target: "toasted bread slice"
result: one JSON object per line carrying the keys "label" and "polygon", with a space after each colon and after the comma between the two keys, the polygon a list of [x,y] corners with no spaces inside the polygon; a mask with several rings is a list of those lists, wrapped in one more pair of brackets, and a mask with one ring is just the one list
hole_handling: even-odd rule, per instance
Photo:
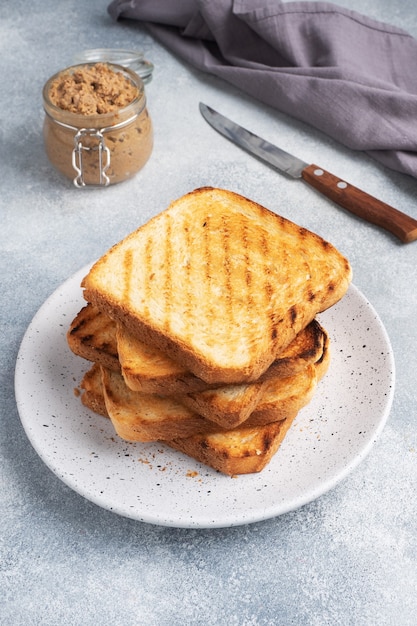
{"label": "toasted bread slice", "polygon": [[[314,392],[316,380],[309,376],[308,369],[315,369],[318,378],[323,376],[329,363],[329,350],[326,350],[319,364],[306,368],[306,372],[299,373],[286,385],[274,386],[270,380],[269,388],[255,411],[245,424],[231,430],[225,430],[201,418],[196,430],[205,422],[203,431],[194,433],[186,437],[176,436],[169,440],[165,440],[165,433],[173,431],[174,423],[170,424],[161,438],[170,446],[210,466],[219,471],[229,475],[259,472],[265,467],[279,447],[299,410],[309,402]],[[130,441],[147,441],[151,432],[158,433],[163,424],[167,425],[166,416],[157,424],[161,417],[153,412],[165,406],[152,403],[147,425],[138,421],[137,406],[120,406],[117,402],[125,403],[125,391],[130,395],[135,393],[125,387],[120,375],[108,371],[110,378],[118,377],[121,389],[111,393],[117,409],[113,414],[113,424],[118,435]],[[85,375],[81,385],[84,390],[82,400],[84,405],[103,415],[108,415],[107,406],[112,412],[112,403],[105,405],[101,372],[103,368],[95,364]],[[180,432],[186,432],[192,421],[187,424],[186,411],[180,418],[183,422]],[[179,419],[180,413],[175,411],[170,417],[175,415],[174,422]],[[172,402],[167,398],[162,398],[163,402]]]}
{"label": "toasted bread slice", "polygon": [[116,320],[121,321],[130,332],[146,344],[157,347],[207,383],[236,383],[256,381],[277,356],[316,315],[334,304],[345,294],[351,279],[351,268],[346,258],[329,243],[318,236],[238,194],[220,189],[202,188],[188,194],[173,203],[164,211],[110,249],[92,268],[82,282],[85,299]]}
{"label": "toasted bread slice", "polygon": [[[149,441],[188,437],[194,434],[225,431],[232,430],[203,417],[172,398],[134,392],[126,386],[120,374],[94,364],[92,368],[86,375],[81,387],[87,390],[82,399],[85,406],[89,406],[98,413],[109,415],[117,433],[121,438],[131,441]],[[315,366],[309,365],[306,370],[288,379],[282,379],[274,384],[270,381],[262,399],[243,425],[249,427],[258,426],[292,417],[311,400],[318,381]],[[105,411],[101,410],[104,403]]]}
{"label": "toasted bread slice", "polygon": [[[309,365],[305,370],[287,379],[274,379],[267,381],[267,385],[254,411],[249,419],[254,426],[281,419],[284,414],[290,415],[294,411],[298,412],[310,402],[316,390],[318,382],[323,378],[327,371],[330,363],[330,353],[329,340],[327,336],[324,352],[321,359],[313,365]],[[246,422],[241,425],[245,426]]]}
{"label": "toasted bread slice", "polygon": [[106,315],[88,303],[86,306],[82,308],[73,320],[67,333],[67,341],[69,346],[73,353],[87,360],[99,363],[108,368],[115,371],[120,371],[120,365],[119,361],[115,328],[115,323]]}
{"label": "toasted bread slice", "polygon": [[[264,468],[278,449],[297,413],[295,412],[285,419],[260,426],[244,427],[230,431],[217,431],[210,434],[206,433],[195,434],[185,438],[175,438],[170,441],[163,441],[168,445],[223,473],[231,475],[258,472]],[[85,375],[81,386],[85,389],[81,400],[86,407],[100,414],[108,417],[105,406],[99,365],[95,364]],[[122,427],[121,432],[128,435],[125,439],[131,440],[131,430],[124,432]]]}
{"label": "toasted bread slice", "polygon": [[[123,376],[127,384],[131,389],[148,393],[158,393],[164,395],[173,395],[196,392],[219,387],[221,383],[210,384],[197,377],[178,362],[171,359],[160,350],[146,345],[124,329],[122,325],[117,324],[117,343],[119,358]],[[305,368],[309,363],[313,363],[321,358],[325,332],[317,321],[313,320],[306,328],[302,329],[291,343],[283,350],[269,367],[260,377],[257,382],[271,378],[291,376]]]}
{"label": "toasted bread slice", "polygon": [[[89,302],[77,315],[71,323],[67,336],[69,347],[77,355],[87,360],[101,364],[105,367],[114,371],[121,371],[126,383],[132,390],[163,395],[176,395],[222,387],[221,383],[211,385],[193,375],[182,366],[163,354],[161,350],[148,346],[136,339]],[[258,382],[277,377],[289,377],[304,369],[308,364],[317,362],[321,357],[326,333],[316,319],[306,326],[263,374]]]}
{"label": "toasted bread slice", "polygon": [[[180,402],[224,428],[229,429],[237,428],[241,426],[256,426],[283,419],[297,412],[307,404],[313,396],[318,382],[318,378],[315,365],[309,365],[302,371],[291,377],[271,379],[260,384],[247,384],[239,393],[234,390],[235,386],[231,386],[230,393],[228,387],[224,387],[220,393],[206,391],[199,394],[183,396],[179,397]],[[256,390],[252,392],[253,385]]]}
{"label": "toasted bread slice", "polygon": [[167,356],[163,351],[153,346],[149,346],[132,334],[126,331],[122,324],[118,323],[116,335],[119,358],[122,373],[126,383],[132,390],[169,395],[192,390],[196,391],[210,387],[208,383],[197,377],[183,365]]}
{"label": "toasted bread slice", "polygon": [[214,432],[218,426],[192,411],[172,398],[166,398],[154,395],[134,392],[127,388],[121,375],[101,366],[101,373],[104,399],[107,411],[117,434],[122,438],[131,441],[152,441],[168,439],[175,437],[186,437],[196,432]]}
{"label": "toasted bread slice", "polygon": [[[231,429],[246,421],[256,408],[268,385],[268,381],[256,383],[247,383],[239,385],[235,384],[226,385],[216,389],[208,390],[175,396],[179,402],[188,407],[192,410],[208,419],[225,428]],[[284,381],[287,379],[279,379]]]}
{"label": "toasted bread slice", "polygon": [[[326,374],[330,361],[329,339],[327,335],[322,358],[313,365],[308,366],[304,372],[300,372],[290,380],[280,379],[269,381],[263,397],[247,422],[230,431],[205,434],[199,433],[185,439],[175,439],[164,443],[227,475],[247,474],[261,471],[269,462],[280,446],[300,409],[307,405],[311,400],[318,381]],[[312,379],[308,371],[313,366],[316,371],[316,380]],[[275,417],[276,421],[268,422]],[[286,414],[285,420],[281,417]]]}
{"label": "toasted bread slice", "polygon": [[[283,378],[278,376],[257,382],[238,385],[227,385],[214,389],[180,395],[176,396],[180,402],[208,419],[217,423],[224,428],[235,428],[247,420],[251,414],[254,418],[253,411],[259,418],[261,405],[263,414],[268,415],[268,421],[272,421],[271,414],[276,406],[281,410],[283,402],[287,401],[294,403],[294,394],[299,398],[311,398],[317,382],[326,371],[330,357],[328,333],[322,329],[323,341],[323,347],[321,357],[317,361],[317,372],[315,363],[309,364],[292,376]],[[267,402],[265,398],[270,398]]]}
{"label": "toasted bread slice", "polygon": [[295,416],[278,422],[274,422],[258,427],[241,427],[232,431],[207,434],[197,434],[185,439],[176,439],[164,442],[169,446],[220,472],[230,476],[260,472],[269,463],[284,439],[295,417]]}

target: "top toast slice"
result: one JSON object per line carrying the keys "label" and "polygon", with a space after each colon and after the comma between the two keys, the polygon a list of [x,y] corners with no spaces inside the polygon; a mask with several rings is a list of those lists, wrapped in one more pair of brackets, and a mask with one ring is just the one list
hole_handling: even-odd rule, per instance
{"label": "top toast slice", "polygon": [[209,383],[231,383],[257,380],[275,358],[316,315],[334,304],[345,294],[351,279],[351,268],[346,258],[328,242],[302,227],[233,192],[214,188],[200,188],[173,202],[168,208],[114,246],[95,264],[82,282],[85,298],[114,319],[119,320],[139,339],[164,351],[169,356],[186,366],[193,374]]}

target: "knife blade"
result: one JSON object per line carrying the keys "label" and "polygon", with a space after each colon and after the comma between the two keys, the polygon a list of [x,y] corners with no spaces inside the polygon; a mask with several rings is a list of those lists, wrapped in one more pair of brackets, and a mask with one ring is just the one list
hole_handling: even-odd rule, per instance
{"label": "knife blade", "polygon": [[300,178],[328,198],[353,214],[390,232],[404,243],[409,243],[417,239],[417,220],[385,203],[320,167],[314,164],[309,164],[305,162],[230,120],[207,105],[201,102],[199,106],[201,114],[208,123],[217,131],[232,142],[271,166],[276,170],[292,178]]}

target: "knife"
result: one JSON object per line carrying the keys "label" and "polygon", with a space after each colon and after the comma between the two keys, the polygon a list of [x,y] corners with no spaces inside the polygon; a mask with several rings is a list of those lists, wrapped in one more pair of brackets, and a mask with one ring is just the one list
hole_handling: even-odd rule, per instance
{"label": "knife", "polygon": [[205,104],[200,102],[199,107],[202,115],[209,124],[222,135],[243,149],[267,163],[278,171],[293,178],[301,178],[318,191],[345,209],[365,220],[383,228],[395,235],[404,243],[409,243],[417,239],[417,220],[405,214],[350,184],[315,164],[309,164],[281,149],[233,122]]}

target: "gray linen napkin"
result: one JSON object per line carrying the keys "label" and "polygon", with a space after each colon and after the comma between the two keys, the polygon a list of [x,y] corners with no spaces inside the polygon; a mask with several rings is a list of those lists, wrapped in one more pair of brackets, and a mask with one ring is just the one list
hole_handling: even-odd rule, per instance
{"label": "gray linen napkin", "polygon": [[263,102],[287,114],[312,125],[352,149],[364,151],[388,167],[417,177],[417,41],[403,30],[374,20],[353,11],[325,2],[297,2],[283,3],[278,0],[113,0],[107,9],[113,18],[136,19],[145,22],[153,35],[177,55],[199,69],[222,78]]}

